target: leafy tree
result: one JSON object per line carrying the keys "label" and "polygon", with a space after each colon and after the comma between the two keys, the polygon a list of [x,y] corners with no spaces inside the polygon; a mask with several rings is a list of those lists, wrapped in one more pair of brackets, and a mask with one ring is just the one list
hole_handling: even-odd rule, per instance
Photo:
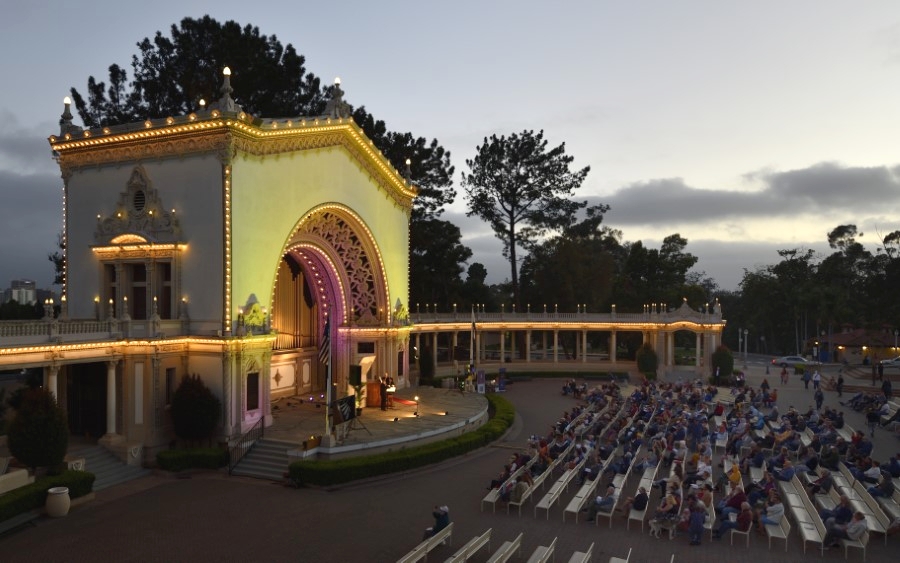
{"label": "leafy tree", "polygon": [[65,240],[62,232],[60,232],[57,237],[57,244],[58,250],[48,255],[48,260],[54,265],[54,279],[53,284],[57,285],[64,286],[66,281],[65,276]]}
{"label": "leafy tree", "polygon": [[608,303],[616,275],[616,252],[619,247],[619,232],[599,225],[609,206],[588,207],[586,219],[567,228],[560,234],[535,245],[530,253],[523,261],[521,272],[522,295],[531,303],[557,303],[562,310],[576,310],[579,305],[585,305],[595,311],[605,307]]}
{"label": "leafy tree", "polygon": [[637,350],[636,357],[636,363],[639,371],[650,379],[655,378],[656,371],[658,368],[658,356],[656,352],[649,343],[645,343]]}
{"label": "leafy tree", "polygon": [[719,345],[712,354],[711,359],[711,367],[713,375],[718,368],[720,376],[720,380],[724,385],[730,379],[734,369],[734,358],[732,353],[725,345]]}
{"label": "leafy tree", "polygon": [[677,233],[665,237],[659,250],[647,248],[639,241],[625,245],[625,252],[615,290],[615,302],[623,306],[624,310],[640,310],[643,305],[649,303],[664,303],[673,305],[680,302],[685,293],[690,268],[698,261],[697,257],[685,251],[688,241]]}
{"label": "leafy tree", "polygon": [[54,396],[47,390],[37,387],[28,387],[22,392],[15,416],[9,425],[8,434],[8,445],[11,453],[21,462],[33,470],[38,467],[48,467],[55,471],[62,465],[67,450],[69,434],[65,412],[58,406]]}
{"label": "leafy tree", "polygon": [[497,291],[495,291],[485,283],[488,273],[483,264],[476,262],[471,264],[468,268],[465,282],[463,282],[461,303],[464,305],[461,310],[466,311],[476,304],[484,304],[487,310],[495,310],[499,309],[499,302],[503,299],[498,299]]}
{"label": "leafy tree", "polygon": [[169,37],[158,31],[152,40],[147,38],[137,44],[140,54],[132,57],[133,79],[129,84],[126,71],[116,64],[109,66],[109,87],[89,76],[86,99],[73,87],[71,92],[76,109],[87,127],[98,127],[184,114],[197,110],[200,99],[211,100],[218,97],[222,69],[228,65],[233,73],[233,96],[246,112],[256,115],[275,116],[292,115],[322,115],[326,99],[318,77],[305,71],[305,59],[289,44],[283,47],[276,36],[262,35],[257,27],[247,25],[242,27],[235,21],[221,23],[207,16],[199,19],[183,18],[179,25],[172,24]]}
{"label": "leafy tree", "polygon": [[[91,76],[88,80],[86,97],[74,88],[70,89],[76,109],[87,127],[107,126],[187,113],[197,110],[200,98],[212,100],[218,97],[223,66],[229,66],[232,72],[233,96],[247,113],[260,116],[322,115],[331,86],[322,87],[318,77],[306,71],[304,57],[298,54],[291,44],[282,45],[276,36],[262,35],[257,27],[229,21],[222,23],[207,16],[199,19],[186,18],[171,27],[169,37],[160,32],[138,43],[139,54],[132,57],[133,79],[129,82],[127,72],[116,63],[109,67],[109,86]],[[453,169],[449,154],[436,139],[428,140],[408,132],[394,132],[361,106],[351,112],[355,121],[397,170],[405,171],[410,159],[409,180],[420,189],[411,217],[414,233],[435,228],[427,225],[416,228],[416,222],[437,219],[445,206],[453,202],[457,193],[452,188]],[[420,273],[441,270],[445,256],[424,251],[429,242],[413,235],[410,260],[412,286],[420,286],[426,282],[415,279]],[[447,283],[459,282],[458,276]]]}
{"label": "leafy tree", "polygon": [[503,255],[509,260],[514,303],[519,307],[518,247],[529,250],[549,231],[559,231],[571,225],[578,210],[587,206],[587,202],[577,202],[569,199],[581,185],[589,171],[589,166],[573,172],[569,170],[574,158],[565,153],[565,144],[550,148],[541,131],[536,134],[532,131],[527,130],[507,136],[485,138],[483,144],[476,148],[476,156],[466,161],[471,173],[463,173],[462,179],[468,205],[467,216],[477,216],[489,223],[503,246]]}
{"label": "leafy tree", "polygon": [[[410,303],[440,303],[444,305],[460,301],[462,285],[461,277],[464,263],[473,255],[469,248],[461,244],[461,232],[457,226],[449,222],[438,219],[422,219],[410,223],[410,238],[419,242],[411,249],[410,272]],[[440,261],[429,259],[431,257],[441,257]]]}
{"label": "leafy tree", "polygon": [[28,304],[20,304],[15,300],[11,300],[0,305],[0,320],[23,320],[38,319],[42,318],[44,312],[42,306],[37,303],[32,305]]}
{"label": "leafy tree", "polygon": [[203,382],[198,374],[185,376],[173,395],[171,405],[171,413],[175,434],[183,440],[190,442],[210,439],[214,435],[221,416],[221,402]]}

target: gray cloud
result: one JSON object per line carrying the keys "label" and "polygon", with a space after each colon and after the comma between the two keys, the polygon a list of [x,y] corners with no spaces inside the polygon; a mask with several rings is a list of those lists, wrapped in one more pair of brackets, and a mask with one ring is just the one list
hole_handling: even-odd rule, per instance
{"label": "gray cloud", "polygon": [[686,224],[708,224],[736,219],[772,218],[783,217],[788,219],[799,215],[834,214],[863,214],[882,213],[898,207],[896,194],[900,192],[900,166],[860,167],[844,167],[838,164],[826,162],[802,169],[779,172],[766,170],[744,174],[744,181],[761,186],[757,189],[742,191],[719,189],[701,189],[687,185],[681,178],[659,179],[630,184],[609,195],[588,198],[591,203],[605,203],[611,206],[606,222],[612,226],[640,225],[673,226]]}

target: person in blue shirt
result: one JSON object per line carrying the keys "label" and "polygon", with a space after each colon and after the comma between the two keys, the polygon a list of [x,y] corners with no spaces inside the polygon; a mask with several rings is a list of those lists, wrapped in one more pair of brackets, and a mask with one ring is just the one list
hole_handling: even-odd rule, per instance
{"label": "person in blue shirt", "polygon": [[450,524],[449,509],[446,505],[441,506],[435,506],[432,514],[435,520],[434,526],[426,529],[423,540],[432,537],[445,528]]}

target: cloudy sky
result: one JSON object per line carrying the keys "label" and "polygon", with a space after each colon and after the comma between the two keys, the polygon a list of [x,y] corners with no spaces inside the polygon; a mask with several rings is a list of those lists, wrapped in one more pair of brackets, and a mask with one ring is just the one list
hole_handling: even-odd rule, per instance
{"label": "cloudy sky", "polygon": [[[880,236],[900,228],[900,109],[900,2],[871,0],[863,3],[824,0],[732,2],[704,1],[488,1],[424,2],[420,1],[236,2],[88,0],[84,6],[64,1],[34,0],[5,6],[0,26],[0,269],[0,289],[21,276],[48,287],[53,275],[45,254],[52,251],[61,222],[61,182],[45,138],[57,132],[63,97],[73,85],[84,93],[88,75],[104,80],[112,62],[128,68],[137,42],[189,16],[251,23],[307,56],[307,69],[328,81],[341,75],[348,100],[385,120],[390,129],[438,139],[452,154],[458,176],[485,136],[543,129],[552,146],[564,142],[576,165],[592,169],[577,198],[611,205],[604,223],[623,232],[625,240],[656,247],[665,236],[677,232],[689,240],[688,250],[701,258],[697,266],[726,289],[736,289],[744,269],[777,262],[777,249],[803,247],[827,253],[826,233],[838,224],[855,223],[866,235],[861,239],[874,251]],[[445,217],[459,224],[476,260],[486,264],[493,282],[510,276],[490,229],[465,216],[465,203],[461,194]]]}

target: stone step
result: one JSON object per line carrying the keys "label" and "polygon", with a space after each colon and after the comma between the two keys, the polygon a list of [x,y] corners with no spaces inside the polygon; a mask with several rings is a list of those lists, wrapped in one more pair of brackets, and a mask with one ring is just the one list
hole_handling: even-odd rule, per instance
{"label": "stone step", "polygon": [[262,439],[257,442],[237,465],[231,474],[276,481],[282,481],[284,472],[288,469],[288,461],[287,450],[297,446],[294,444]]}
{"label": "stone step", "polygon": [[95,492],[150,474],[150,470],[137,466],[130,466],[120,460],[114,455],[101,446],[83,446],[69,451],[69,457],[83,457],[85,461],[85,470],[93,473],[96,477],[93,488]]}

